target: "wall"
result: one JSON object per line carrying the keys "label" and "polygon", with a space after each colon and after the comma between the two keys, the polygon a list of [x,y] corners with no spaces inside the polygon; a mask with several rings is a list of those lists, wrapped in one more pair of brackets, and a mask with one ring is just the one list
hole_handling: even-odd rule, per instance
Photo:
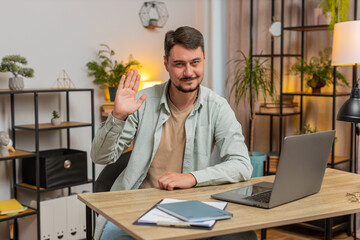
{"label": "wall", "polygon": [[[99,110],[104,98],[104,92],[92,83],[92,79],[87,76],[86,63],[94,59],[101,43],[107,43],[116,53],[116,59],[126,61],[129,54],[133,54],[134,58],[140,61],[143,67],[141,73],[148,75],[150,79],[166,81],[169,77],[163,66],[163,39],[166,32],[180,26],[185,25],[201,28],[202,24],[202,1],[186,0],[165,0],[169,14],[169,18],[164,28],[151,31],[142,27],[138,14],[143,1],[138,0],[11,0],[0,0],[0,20],[1,32],[0,57],[11,54],[19,54],[26,57],[30,65],[35,71],[35,77],[31,79],[25,79],[25,88],[50,88],[64,68],[77,88],[95,88],[95,123],[97,127],[100,122]],[[49,122],[52,110],[59,110],[65,119],[64,96],[46,94],[40,96],[40,122]],[[90,121],[90,99],[87,94],[70,94],[70,100],[71,104],[70,115],[74,121]],[[16,97],[16,124],[32,123],[34,118],[33,109],[33,97],[29,95],[21,95]],[[0,200],[10,198],[11,161],[2,161],[0,165]],[[71,147],[90,151],[91,133],[90,128],[72,129],[71,142]],[[65,148],[64,135],[56,132],[41,133],[40,149],[57,148],[60,144]],[[9,131],[10,125],[10,119],[9,96],[0,96],[0,131]],[[34,149],[34,134],[20,131],[16,136],[18,141],[16,147],[30,150]],[[7,89],[10,73],[0,73],[0,89]],[[7,239],[7,222],[1,222],[0,227],[0,239]]]}

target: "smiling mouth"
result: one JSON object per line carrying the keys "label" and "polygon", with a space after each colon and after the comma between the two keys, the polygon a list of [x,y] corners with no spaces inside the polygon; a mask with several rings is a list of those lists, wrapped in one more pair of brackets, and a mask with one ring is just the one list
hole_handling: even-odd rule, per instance
{"label": "smiling mouth", "polygon": [[188,77],[180,78],[180,80],[185,82],[189,82],[198,78],[198,76],[193,76],[195,77]]}

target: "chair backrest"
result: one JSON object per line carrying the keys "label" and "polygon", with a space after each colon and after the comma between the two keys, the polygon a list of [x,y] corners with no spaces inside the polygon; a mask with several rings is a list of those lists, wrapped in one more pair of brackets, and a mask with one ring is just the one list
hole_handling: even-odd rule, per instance
{"label": "chair backrest", "polygon": [[113,184],[122,171],[125,169],[128,163],[131,154],[131,150],[127,152],[122,154],[116,162],[112,164],[106,165],[99,175],[94,185],[94,192],[101,192],[110,191],[111,188]]}

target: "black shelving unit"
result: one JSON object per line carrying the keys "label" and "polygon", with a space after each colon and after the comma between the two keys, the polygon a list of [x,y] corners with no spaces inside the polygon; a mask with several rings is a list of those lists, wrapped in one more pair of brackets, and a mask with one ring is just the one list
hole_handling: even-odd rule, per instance
{"label": "black shelving unit", "polygon": [[[36,193],[36,208],[29,208],[25,211],[13,216],[0,216],[0,222],[3,221],[14,220],[14,238],[18,240],[18,232],[17,219],[20,218],[31,215],[37,215],[37,238],[41,240],[40,217],[40,194],[44,192],[68,188],[68,194],[71,195],[71,187],[86,184],[92,184],[92,188],[94,187],[95,169],[94,163],[92,163],[92,178],[86,181],[49,188],[40,188],[40,162],[39,157],[40,153],[39,134],[42,131],[50,131],[66,129],[67,148],[70,149],[70,130],[73,128],[90,127],[91,129],[92,140],[95,134],[94,123],[94,89],[35,89],[13,90],[4,90],[0,90],[0,95],[10,95],[11,123],[11,128],[13,144],[14,148],[16,148],[16,131],[19,130],[33,132],[35,136],[34,140],[35,144],[35,152],[24,151],[17,149],[15,153],[10,153],[10,156],[0,156],[0,161],[12,160],[13,179],[12,179],[14,187],[13,192],[15,198],[17,198],[17,190],[20,189],[31,191]],[[54,126],[49,123],[39,123],[39,95],[45,93],[54,93],[65,94],[66,98],[66,121],[62,122],[60,125]],[[90,94],[91,112],[90,114],[91,118],[91,123],[74,122],[70,120],[70,107],[69,94],[76,92],[87,92]],[[34,112],[34,124],[19,125],[15,125],[15,96],[21,94],[33,94]],[[17,182],[16,159],[23,159],[29,157],[36,157],[36,186]]]}
{"label": "black shelving unit", "polygon": [[[289,117],[299,116],[299,129],[303,129],[304,110],[304,98],[329,98],[332,100],[331,129],[335,131],[336,115],[336,100],[340,97],[349,97],[351,92],[336,92],[336,67],[334,67],[333,74],[334,84],[331,92],[313,93],[305,92],[303,76],[300,77],[300,90],[296,92],[284,92],[283,86],[284,76],[284,58],[297,57],[304,59],[305,45],[305,33],[317,31],[328,31],[328,25],[305,25],[305,0],[301,0],[301,22],[300,26],[286,26],[285,20],[285,4],[286,0],[269,0],[271,3],[271,23],[275,18],[275,3],[281,1],[280,11],[281,19],[280,53],[274,53],[274,37],[271,37],[270,53],[260,54],[252,52],[252,57],[265,57],[270,59],[271,79],[271,84],[274,84],[274,58],[280,59],[279,86],[280,90],[279,95],[279,102],[280,104],[278,113],[255,113],[261,116],[268,116],[270,121],[270,133],[269,152],[268,156],[275,153],[279,154],[281,152],[282,140],[286,135],[283,131],[284,123],[284,118]],[[325,220],[321,220],[313,222],[304,223],[303,226],[325,232],[326,231],[328,236],[331,236],[332,232],[341,229],[347,228],[349,234],[350,219],[349,215],[332,219],[333,225],[325,230]],[[300,42],[300,53],[291,54],[284,51],[284,31],[295,31],[301,33]],[[338,157],[335,153],[335,142],[331,151],[331,157],[329,160],[328,166],[332,168],[339,164],[346,163],[350,163],[350,169],[354,169],[353,165],[353,138],[353,126],[351,126],[350,147],[350,153],[348,157]],[[295,96],[299,98],[299,111],[292,113],[284,113],[283,108],[283,96]],[[253,52],[253,34],[254,0],[250,0],[250,46]],[[278,149],[273,149],[273,137],[274,129],[273,121],[275,117],[279,119],[278,132],[279,130]],[[354,0],[354,20],[357,20],[357,0]],[[356,70],[354,66],[352,83],[354,87],[356,80]],[[262,233],[262,239],[267,238],[265,229]],[[269,171],[269,157],[267,160],[267,174]]]}
{"label": "black shelving unit", "polygon": [[[274,59],[279,57],[280,61],[279,86],[280,90],[279,95],[279,101],[280,105],[278,113],[270,113],[256,112],[255,115],[268,116],[270,124],[269,145],[269,153],[274,152],[281,152],[282,140],[285,136],[283,132],[284,122],[285,117],[299,116],[299,129],[303,129],[303,119],[304,97],[319,97],[332,98],[332,113],[331,117],[332,129],[335,130],[336,112],[336,99],[339,97],[349,97],[351,92],[336,92],[336,67],[334,67],[334,79],[333,92],[313,93],[305,92],[304,89],[303,77],[301,77],[300,84],[300,90],[296,92],[284,92],[283,87],[284,75],[284,58],[293,57],[297,57],[304,58],[305,44],[305,33],[313,31],[328,31],[328,25],[305,25],[305,0],[302,0],[301,11],[301,26],[285,26],[284,20],[285,2],[287,0],[281,0],[281,27],[282,25],[280,40],[280,53],[274,53],[274,37],[271,37],[271,49],[270,53],[262,54],[252,53],[252,57],[270,58],[270,63],[271,75],[270,77],[272,86],[274,83]],[[301,48],[300,53],[296,54],[284,53],[284,31],[296,31],[301,33],[301,41],[300,39]],[[300,98],[299,105],[299,110],[291,113],[285,113],[283,110],[283,96],[297,96]],[[353,155],[352,146],[353,136],[351,139],[350,156],[346,158],[336,156],[335,151],[335,144],[333,144],[331,158],[329,161],[329,166],[333,168],[337,165],[346,162],[350,162],[350,169],[352,169],[352,163]],[[250,46],[252,51],[256,51],[252,48],[253,44],[253,36],[254,0],[250,0]],[[273,149],[274,117],[279,118],[278,132],[279,130],[279,139],[278,141],[279,149]],[[275,17],[275,4],[276,0],[271,0],[271,22]],[[354,19],[356,19],[357,0],[354,0]],[[250,128],[254,123],[250,122]],[[352,84],[356,81],[355,77]]]}

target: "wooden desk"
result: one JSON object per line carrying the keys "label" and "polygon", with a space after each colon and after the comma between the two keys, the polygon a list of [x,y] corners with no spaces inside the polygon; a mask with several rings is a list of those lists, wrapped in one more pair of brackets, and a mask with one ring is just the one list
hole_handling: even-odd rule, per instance
{"label": "wooden desk", "polygon": [[275,176],[269,176],[254,178],[247,182],[214,186],[194,188],[183,190],[167,191],[155,189],[146,189],[114,192],[78,194],[78,198],[87,205],[88,239],[91,239],[91,209],[100,214],[124,230],[136,239],[182,239],[201,238],[273,227],[308,221],[328,218],[360,212],[360,203],[349,202],[347,197],[345,196],[347,192],[360,192],[360,175],[354,174],[333,169],[327,169],[320,193],[271,209],[262,209],[233,203],[229,203],[226,209],[234,214],[233,218],[229,220],[218,221],[211,231],[190,229],[132,225],[133,222],[160,200],[164,198],[169,198],[189,200],[216,201],[210,198],[211,194],[222,192],[262,181],[273,181]]}

